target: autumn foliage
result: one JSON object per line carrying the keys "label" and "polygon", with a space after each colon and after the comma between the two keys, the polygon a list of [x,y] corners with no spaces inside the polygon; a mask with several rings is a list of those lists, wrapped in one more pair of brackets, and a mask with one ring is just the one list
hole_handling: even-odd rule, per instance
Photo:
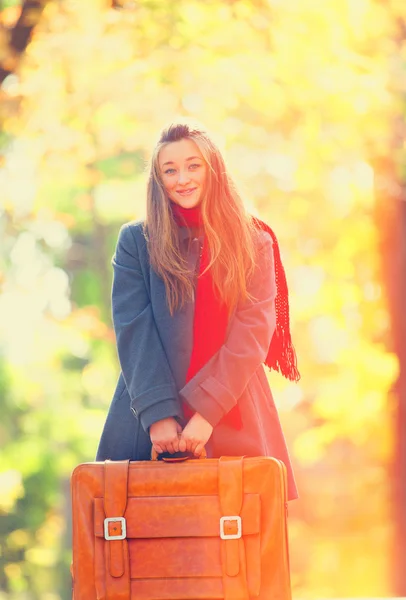
{"label": "autumn foliage", "polygon": [[[269,375],[296,469],[301,498],[291,504],[290,537],[294,597],[315,599],[391,595],[394,530],[392,479],[394,456],[396,394],[393,390],[400,366],[392,345],[391,322],[383,281],[377,201],[396,183],[378,168],[390,154],[391,177],[398,178],[402,152],[391,154],[405,87],[405,46],[399,41],[399,24],[406,19],[406,5],[399,1],[236,0],[195,0],[122,2],[115,8],[103,0],[46,2],[26,52],[8,63],[11,69],[0,90],[0,288],[0,599],[66,599],[70,597],[69,475],[77,463],[92,460],[119,371],[110,316],[111,258],[121,223],[145,215],[145,165],[160,126],[178,114],[196,116],[213,132],[249,209],[267,221],[278,235],[290,291],[292,330],[302,378],[296,385],[275,374]],[[0,50],[5,58],[11,31],[21,13],[19,2],[0,2]]]}

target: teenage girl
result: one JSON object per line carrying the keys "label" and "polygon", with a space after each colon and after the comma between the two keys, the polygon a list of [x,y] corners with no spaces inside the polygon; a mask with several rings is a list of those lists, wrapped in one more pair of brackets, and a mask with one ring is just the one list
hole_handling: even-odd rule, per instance
{"label": "teenage girl", "polygon": [[131,221],[121,227],[113,260],[112,313],[121,371],[99,444],[96,460],[150,460],[152,445],[158,453],[190,452],[199,457],[205,447],[209,457],[232,456],[275,456],[286,464],[288,476],[288,498],[292,500],[298,496],[286,444],[264,367],[277,370],[291,380],[299,380],[295,352],[290,339],[288,292],[276,237],[268,225],[247,213],[218,148],[206,129],[183,121],[175,121],[162,130],[150,160],[146,221]]}

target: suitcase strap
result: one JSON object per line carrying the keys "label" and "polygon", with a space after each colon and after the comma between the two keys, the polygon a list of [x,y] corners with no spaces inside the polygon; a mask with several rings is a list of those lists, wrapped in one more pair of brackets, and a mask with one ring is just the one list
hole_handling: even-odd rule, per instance
{"label": "suitcase strap", "polygon": [[104,549],[106,584],[106,594],[107,600],[130,600],[130,571],[128,543],[126,537],[126,522],[124,516],[127,503],[128,478],[129,460],[115,461],[105,460],[104,465],[104,507],[105,515],[104,528],[105,538]]}
{"label": "suitcase strap", "polygon": [[243,499],[243,457],[228,457],[224,456],[219,459],[218,468],[219,494],[222,516],[220,520],[220,528],[224,600],[249,600],[247,581],[245,547],[242,532],[241,512]]}
{"label": "suitcase strap", "polygon": [[[241,512],[243,499],[243,457],[220,457],[218,464],[218,479],[219,497],[222,515],[220,522],[221,552],[222,562],[224,600],[249,600],[247,581],[245,547],[242,532]],[[129,460],[117,461],[105,460],[104,465],[104,510],[105,514],[104,529],[105,537],[104,548],[106,600],[130,600],[131,596],[130,569],[128,543],[126,537],[126,522],[124,516],[127,504]]]}

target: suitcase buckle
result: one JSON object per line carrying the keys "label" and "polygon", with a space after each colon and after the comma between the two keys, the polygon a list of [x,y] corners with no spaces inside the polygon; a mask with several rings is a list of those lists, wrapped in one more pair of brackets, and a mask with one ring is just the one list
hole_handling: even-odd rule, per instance
{"label": "suitcase buckle", "polygon": [[[224,516],[220,518],[220,537],[225,540],[230,539],[238,539],[242,537],[242,521],[240,516]],[[226,521],[234,521],[237,525],[237,533],[233,534],[227,533],[224,530],[224,525]]]}
{"label": "suitcase buckle", "polygon": [[[106,540],[122,540],[126,538],[126,521],[124,517],[110,517],[104,519],[104,536]],[[121,534],[115,535],[110,535],[109,530],[109,523],[113,522],[117,522],[121,523]]]}

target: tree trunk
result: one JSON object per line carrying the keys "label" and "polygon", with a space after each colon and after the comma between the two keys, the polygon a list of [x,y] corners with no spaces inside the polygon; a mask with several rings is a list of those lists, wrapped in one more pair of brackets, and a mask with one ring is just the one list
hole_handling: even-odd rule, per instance
{"label": "tree trunk", "polygon": [[400,367],[399,376],[393,387],[392,393],[396,400],[394,417],[395,459],[392,472],[394,521],[395,525],[395,544],[393,558],[393,594],[406,597],[406,573],[404,559],[406,552],[406,313],[406,189],[404,185],[396,183],[396,173],[388,158],[387,164],[380,164],[376,171],[378,175],[378,195],[376,217],[380,233],[383,277],[391,319],[391,350],[398,355]]}
{"label": "tree trunk", "polygon": [[14,72],[17,67],[22,54],[23,54],[31,38],[33,31],[40,19],[44,8],[48,0],[25,0],[23,3],[21,13],[19,18],[9,35],[5,51],[5,57],[0,64],[0,86],[7,76]]}

